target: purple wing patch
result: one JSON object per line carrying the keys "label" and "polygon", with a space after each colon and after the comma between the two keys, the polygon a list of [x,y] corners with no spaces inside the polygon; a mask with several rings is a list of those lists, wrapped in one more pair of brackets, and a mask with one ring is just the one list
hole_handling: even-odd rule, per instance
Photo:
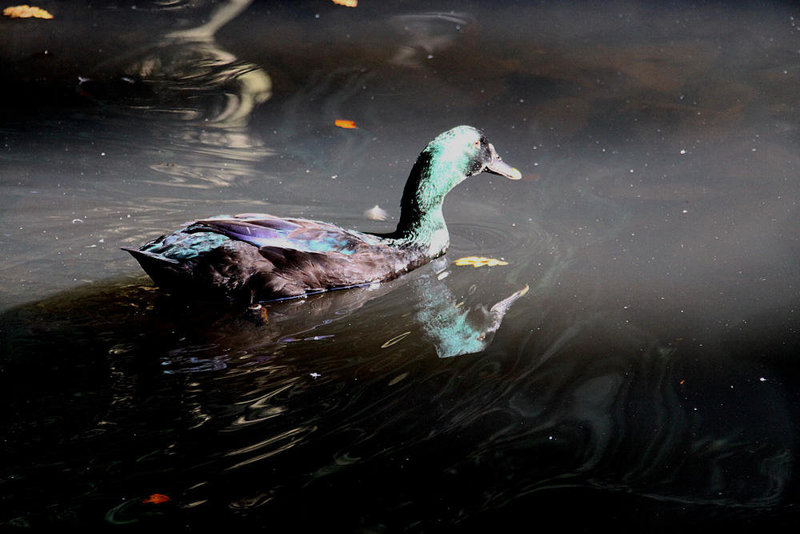
{"label": "purple wing patch", "polygon": [[345,254],[352,254],[358,246],[366,241],[366,236],[362,238],[360,233],[345,230],[329,224],[299,219],[283,219],[266,216],[266,218],[255,219],[243,218],[229,218],[209,219],[198,221],[198,229],[205,228],[261,248],[272,247],[290,249],[307,252],[325,253],[334,252]]}

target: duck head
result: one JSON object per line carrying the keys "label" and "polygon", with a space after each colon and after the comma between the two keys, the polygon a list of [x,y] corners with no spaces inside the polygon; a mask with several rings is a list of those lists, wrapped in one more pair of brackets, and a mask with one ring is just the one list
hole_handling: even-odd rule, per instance
{"label": "duck head", "polygon": [[442,205],[446,194],[454,187],[467,178],[485,171],[519,181],[521,172],[504,162],[480,130],[470,126],[458,126],[437,136],[421,152],[413,168],[406,184],[401,203],[401,213],[397,233],[419,242],[434,238],[439,242],[432,247],[432,253],[442,253],[448,244],[447,232],[442,213]]}
{"label": "duck head", "polygon": [[482,131],[470,126],[458,126],[439,135],[429,143],[420,155],[417,164],[427,168],[427,176],[429,180],[439,186],[434,188],[437,192],[442,191],[446,194],[453,187],[468,177],[478,174],[485,171],[519,181],[521,177],[520,172],[503,161],[496,151],[493,145],[489,143]]}

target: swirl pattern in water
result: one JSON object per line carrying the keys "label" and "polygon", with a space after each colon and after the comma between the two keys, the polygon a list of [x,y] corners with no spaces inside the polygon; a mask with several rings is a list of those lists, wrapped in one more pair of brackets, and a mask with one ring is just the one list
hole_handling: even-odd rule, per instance
{"label": "swirl pattern in water", "polygon": [[[12,507],[34,511],[40,504],[21,501],[41,476],[53,477],[47,436],[61,435],[68,420],[68,445],[74,452],[54,476],[63,487],[86,487],[56,507],[67,515],[87,497],[95,469],[110,470],[115,477],[99,480],[111,522],[144,521],[141,495],[157,492],[170,494],[181,509],[212,514],[222,509],[258,511],[255,516],[305,524],[301,509],[308,504],[329,514],[355,499],[367,504],[361,518],[367,522],[406,517],[431,526],[441,519],[451,523],[513,503],[532,493],[567,486],[626,490],[692,504],[710,503],[763,507],[779,503],[791,474],[791,413],[770,375],[756,364],[698,361],[696,349],[675,350],[684,340],[663,346],[612,317],[574,315],[576,310],[553,308],[548,288],[540,288],[511,307],[503,326],[494,325],[478,356],[451,358],[447,327],[462,328],[464,319],[450,289],[440,277],[442,262],[379,288],[344,291],[269,306],[266,326],[202,303],[190,304],[159,296],[137,282],[103,286],[7,312],[2,318],[5,376],[16,377],[3,388],[6,410],[31,420],[38,411],[49,415],[34,426],[15,417],[5,427],[10,453],[25,473],[5,499]],[[410,497],[421,483],[447,507]],[[530,334],[521,342],[508,335],[527,323]],[[40,391],[34,410],[23,391]],[[729,404],[741,407],[732,421]]]}

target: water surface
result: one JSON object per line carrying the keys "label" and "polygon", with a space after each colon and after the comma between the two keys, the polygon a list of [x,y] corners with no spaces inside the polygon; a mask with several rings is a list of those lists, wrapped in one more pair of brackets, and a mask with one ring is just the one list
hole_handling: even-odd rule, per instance
{"label": "water surface", "polygon": [[[628,530],[788,529],[797,522],[798,310],[800,12],[789,3],[567,3],[363,1],[354,10],[322,2],[67,2],[52,6],[53,21],[0,20],[4,79],[0,129],[0,332],[3,420],[0,521],[5,526],[166,526],[193,531],[207,524],[267,529],[325,526],[353,531],[423,531],[549,524],[585,530],[608,524]],[[517,183],[483,173],[454,189],[444,205],[452,242],[447,257],[388,284],[268,305],[269,324],[260,326],[225,304],[179,300],[157,290],[119,246],[135,246],[193,219],[224,213],[261,212],[320,219],[371,232],[392,230],[405,178],[419,150],[436,134],[461,123],[478,126],[525,178]],[[504,259],[508,266],[456,267],[454,259],[472,255]],[[375,204],[389,212],[385,222],[363,216]],[[358,129],[337,129],[335,119],[354,120]],[[162,504],[142,502],[155,493],[170,497]]]}

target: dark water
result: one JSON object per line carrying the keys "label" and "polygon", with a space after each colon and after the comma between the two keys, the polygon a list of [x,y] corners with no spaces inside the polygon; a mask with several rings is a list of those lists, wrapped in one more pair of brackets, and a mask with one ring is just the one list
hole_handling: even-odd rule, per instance
{"label": "dark water", "polygon": [[[0,396],[0,523],[3,527],[240,528],[277,531],[311,527],[363,532],[542,529],[590,531],[609,526],[625,531],[795,530],[798,519],[799,326],[800,11],[790,3],[597,3],[361,1],[355,10],[320,1],[240,2],[61,2],[42,5],[56,16],[50,21],[0,19],[2,82],[0,109]],[[119,246],[135,246],[187,221],[219,213],[262,212],[316,218],[375,232],[393,228],[405,178],[417,153],[433,135],[460,123],[480,126],[505,158],[524,172],[521,183],[481,174],[453,190],[444,206],[453,244],[446,258],[381,287],[343,291],[268,306],[269,324],[260,326],[225,304],[179,301],[156,290]],[[452,261],[470,254],[505,259],[505,267],[460,267]],[[387,221],[367,220],[362,213],[376,204],[390,212]],[[335,119],[355,120],[355,130],[335,128]],[[142,502],[157,492],[171,499],[160,504]],[[506,299],[527,286],[530,290],[515,302]]]}

